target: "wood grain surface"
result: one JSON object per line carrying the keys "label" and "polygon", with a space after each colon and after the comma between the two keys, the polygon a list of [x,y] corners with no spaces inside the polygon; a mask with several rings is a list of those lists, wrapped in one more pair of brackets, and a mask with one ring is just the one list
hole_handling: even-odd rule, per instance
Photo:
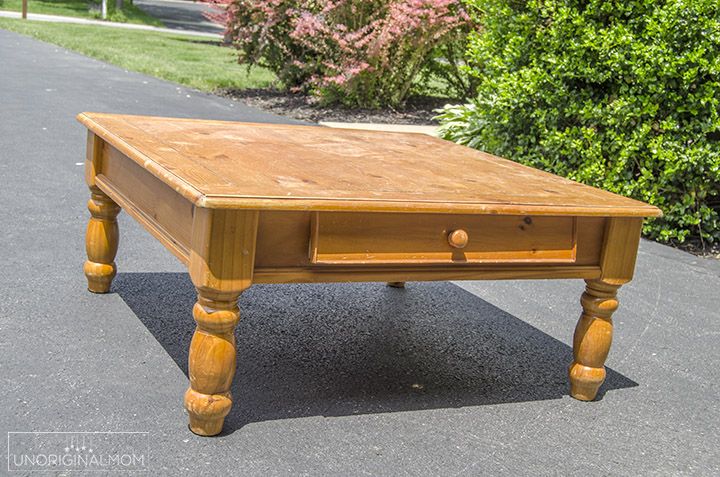
{"label": "wood grain surface", "polygon": [[88,113],[81,113],[77,119],[113,147],[129,157],[196,205],[212,208],[300,210],[350,210],[461,213],[474,213],[640,217],[661,215],[659,209],[640,202],[597,189],[440,139],[418,134],[333,129],[308,126],[277,125]]}

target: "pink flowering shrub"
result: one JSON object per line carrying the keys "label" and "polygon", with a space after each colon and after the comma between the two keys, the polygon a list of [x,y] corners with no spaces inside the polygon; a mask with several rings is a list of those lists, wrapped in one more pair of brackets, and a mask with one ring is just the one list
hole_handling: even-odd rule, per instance
{"label": "pink flowering shrub", "polygon": [[469,30],[470,20],[458,1],[449,0],[329,0],[322,2],[310,0],[207,0],[224,8],[214,19],[226,25],[228,34],[239,52],[241,62],[263,65],[272,69],[289,89],[313,91],[327,101],[363,106],[398,105],[406,99],[416,78],[435,61],[434,54],[445,44],[464,40]]}

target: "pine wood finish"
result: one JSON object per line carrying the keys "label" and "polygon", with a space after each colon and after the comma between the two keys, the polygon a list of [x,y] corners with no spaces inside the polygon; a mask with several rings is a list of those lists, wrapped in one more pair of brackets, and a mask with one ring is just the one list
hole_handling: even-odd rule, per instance
{"label": "pine wood finish", "polygon": [[91,216],[87,226],[86,237],[86,253],[88,258],[83,267],[88,281],[88,290],[94,293],[105,293],[109,290],[112,280],[116,274],[116,266],[114,260],[117,252],[119,240],[119,231],[116,218],[120,211],[120,207],[107,196],[95,183],[96,171],[95,167],[99,164],[102,152],[98,143],[89,138],[86,166],[86,181],[90,190],[91,196],[87,206]]}
{"label": "pine wood finish", "polygon": [[425,135],[230,122],[83,113],[77,119],[88,128],[86,179],[91,192],[85,271],[91,292],[106,293],[116,272],[114,261],[118,243],[117,215],[121,207],[187,266],[199,296],[192,312],[197,326],[190,348],[189,367],[190,386],[184,397],[192,431],[201,435],[218,435],[232,404],[231,385],[235,370],[235,327],[239,319],[238,296],[253,283],[380,281],[401,289],[407,281],[432,280],[555,278],[586,279],[587,286],[581,301],[583,311],[574,336],[574,360],[569,371],[572,396],[592,401],[603,381],[612,332],[611,316],[617,307],[616,290],[632,278],[643,217],[661,215],[657,208]]}

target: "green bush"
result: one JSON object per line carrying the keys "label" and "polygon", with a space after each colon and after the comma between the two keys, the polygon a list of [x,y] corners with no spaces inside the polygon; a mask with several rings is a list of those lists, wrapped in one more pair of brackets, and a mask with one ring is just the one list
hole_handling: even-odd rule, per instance
{"label": "green bush", "polygon": [[445,41],[438,45],[432,53],[432,60],[428,61],[418,77],[417,84],[422,87],[417,89],[423,93],[431,93],[451,98],[463,98],[475,96],[479,80],[473,73],[472,65],[466,61],[465,54],[470,33],[479,26],[470,22],[462,26],[455,28]]}
{"label": "green bush", "polygon": [[709,241],[720,240],[720,2],[716,0],[529,0],[466,0],[479,9],[483,29],[472,38],[467,54],[479,83],[477,96],[466,106],[447,106],[440,116],[446,138],[617,193],[643,200],[661,208],[666,216],[647,222],[644,233],[654,239],[681,242],[691,237]]}

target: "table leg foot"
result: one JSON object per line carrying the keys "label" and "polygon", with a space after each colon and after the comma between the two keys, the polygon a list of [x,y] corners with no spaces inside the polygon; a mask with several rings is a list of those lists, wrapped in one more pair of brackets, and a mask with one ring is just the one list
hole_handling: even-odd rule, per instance
{"label": "table leg foot", "polygon": [[212,436],[221,433],[224,420],[232,406],[231,386],[236,366],[236,356],[234,330],[239,318],[239,311],[237,303],[238,294],[216,295],[209,299],[201,290],[193,310],[193,315],[197,324],[190,346],[189,359],[189,372],[190,386],[185,395],[184,402],[190,418],[190,430],[196,434],[204,436]]}
{"label": "table leg foot", "polygon": [[586,280],[586,289],[582,296],[581,301],[583,312],[577,324],[574,335],[573,344],[574,360],[569,369],[569,376],[571,388],[570,393],[572,397],[585,401],[592,401],[596,396],[598,391],[606,376],[604,364],[611,346],[613,326],[611,316],[618,306],[616,295],[619,286],[605,283],[597,280]]}
{"label": "table leg foot", "polygon": [[83,268],[88,282],[88,290],[94,293],[105,293],[109,291],[111,283],[116,273],[116,266],[114,260],[117,252],[119,237],[119,232],[116,218],[121,208],[99,189],[94,188],[87,206],[92,216],[88,223],[86,235],[86,250],[88,259],[85,263]]}
{"label": "table leg foot", "polygon": [[387,286],[395,288],[405,288],[405,282],[387,282]]}
{"label": "table leg foot", "polygon": [[225,395],[208,395],[196,392],[189,388],[184,397],[186,408],[189,414],[189,429],[194,433],[201,436],[213,436],[219,434],[222,430],[225,417],[230,411],[232,404],[232,400],[229,394]]}

